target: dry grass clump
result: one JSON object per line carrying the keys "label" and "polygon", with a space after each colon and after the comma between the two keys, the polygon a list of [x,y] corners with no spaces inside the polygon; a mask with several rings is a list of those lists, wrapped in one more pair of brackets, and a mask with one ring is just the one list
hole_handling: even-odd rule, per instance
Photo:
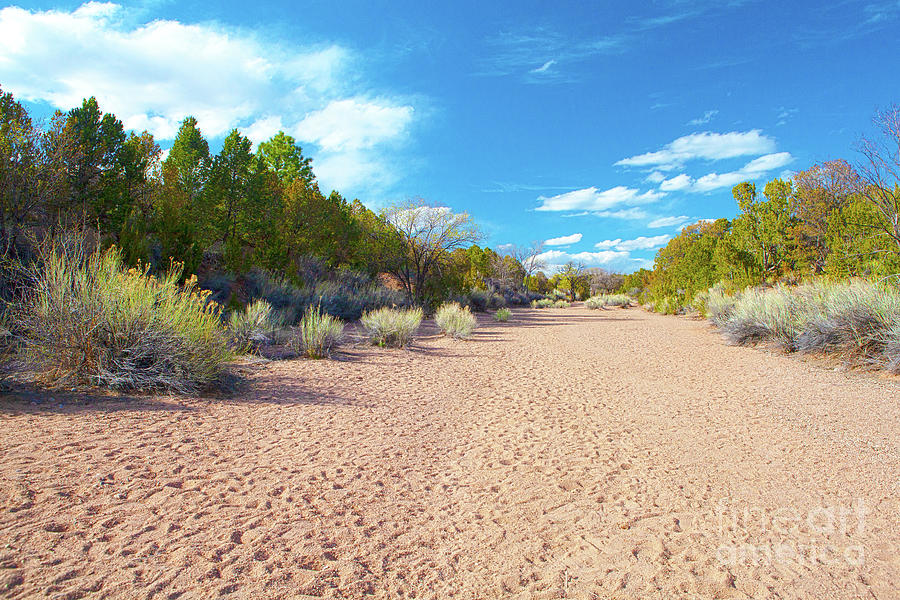
{"label": "dry grass clump", "polygon": [[507,308],[499,308],[494,314],[494,319],[499,322],[507,322],[511,316],[511,311]]}
{"label": "dry grass clump", "polygon": [[762,341],[775,341],[786,351],[797,351],[805,353],[839,353],[858,363],[880,366],[900,373],[900,290],[892,286],[861,280],[851,282],[806,284],[797,287],[777,286],[771,289],[750,289],[734,300],[730,311],[723,312],[721,328],[726,337],[736,344],[747,344]]}
{"label": "dry grass clump", "polygon": [[244,352],[258,348],[271,342],[276,331],[283,326],[283,320],[280,315],[274,312],[271,305],[264,300],[257,300],[247,305],[244,310],[232,312],[229,319],[229,329],[232,345],[237,352]]}
{"label": "dry grass clump", "polygon": [[476,319],[467,306],[462,308],[457,302],[449,302],[441,305],[435,313],[435,322],[444,334],[454,338],[461,339],[469,337],[476,326]]}
{"label": "dry grass clump", "polygon": [[404,347],[410,342],[423,317],[423,312],[421,308],[404,309],[400,310],[391,308],[381,308],[362,314],[361,322],[368,335],[371,342],[375,345],[393,347]]}
{"label": "dry grass clump", "polygon": [[631,297],[625,294],[600,294],[588,298],[585,302],[585,306],[590,309],[599,309],[608,306],[615,306],[623,308],[626,308],[630,306],[632,301]]}
{"label": "dry grass clump", "polygon": [[327,358],[343,338],[344,324],[338,319],[324,312],[317,306],[309,306],[289,342],[289,344],[293,350],[310,358],[316,359]]}
{"label": "dry grass clump", "polygon": [[714,324],[721,327],[728,321],[735,305],[741,295],[740,293],[732,294],[728,294],[724,285],[718,283],[705,291],[698,292],[695,296],[692,302],[692,306],[702,315],[707,318]]}
{"label": "dry grass clump", "polygon": [[38,261],[21,269],[26,288],[23,300],[10,306],[6,319],[17,343],[17,369],[25,379],[51,387],[89,385],[131,390],[167,389],[185,392],[205,387],[220,379],[225,363],[232,359],[227,334],[222,325],[220,306],[207,301],[207,293],[197,291],[194,277],[180,286],[181,264],[173,264],[168,273],[158,277],[150,275],[147,268],[125,269],[120,251],[114,247],[102,252],[88,250],[84,238],[77,235],[48,241],[42,249]]}

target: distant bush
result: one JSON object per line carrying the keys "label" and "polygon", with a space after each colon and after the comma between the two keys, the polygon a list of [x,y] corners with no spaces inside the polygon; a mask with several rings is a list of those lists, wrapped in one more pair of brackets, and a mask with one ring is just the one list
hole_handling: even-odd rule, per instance
{"label": "distant bush", "polygon": [[280,315],[274,312],[270,304],[263,300],[256,300],[243,309],[232,312],[229,318],[228,327],[231,338],[232,347],[239,352],[249,351],[271,343],[275,331],[284,325],[283,321]]}
{"label": "distant bush", "polygon": [[841,283],[817,283],[791,287],[780,285],[770,289],[748,289],[736,299],[730,311],[723,311],[720,320],[722,333],[734,343],[743,345],[763,341],[775,341],[787,352],[797,351],[805,353],[839,353],[859,363],[880,366],[900,373],[900,292],[897,288],[863,280]]}
{"label": "distant bush", "polygon": [[46,243],[37,261],[22,269],[26,288],[23,301],[11,306],[7,318],[18,342],[22,375],[31,381],[50,386],[92,385],[128,390],[166,389],[183,392],[205,387],[219,380],[226,362],[232,359],[219,305],[207,302],[208,293],[198,292],[194,277],[180,286],[181,265],[175,262],[166,274],[159,277],[149,275],[146,268],[124,269],[121,252],[114,247],[102,252],[88,250],[83,237],[75,236],[57,238]]}
{"label": "distant bush", "polygon": [[423,317],[423,312],[421,308],[404,309],[402,310],[386,308],[381,308],[362,314],[361,322],[369,337],[370,341],[374,344],[382,346],[401,347],[408,345],[411,340]]}
{"label": "distant bush", "polygon": [[494,319],[499,322],[507,322],[511,315],[510,309],[506,308],[499,308],[494,314]]}
{"label": "distant bush", "polygon": [[566,308],[570,307],[570,303],[564,300],[558,300],[554,302],[553,301],[552,307],[555,308]]}
{"label": "distant bush", "polygon": [[300,279],[304,284],[299,287],[284,277],[261,270],[253,270],[244,277],[245,294],[250,298],[267,300],[275,310],[283,315],[283,320],[288,324],[297,323],[311,306],[319,306],[321,311],[345,321],[356,321],[364,312],[384,307],[403,307],[408,303],[400,291],[390,289],[378,284],[365,274],[347,269],[328,271],[317,261],[308,258],[304,263]]}
{"label": "distant bush", "polygon": [[548,298],[544,298],[540,299],[531,301],[531,307],[539,309],[554,307],[556,301]]}
{"label": "distant bush", "polygon": [[585,306],[590,309],[598,309],[607,306],[615,306],[623,308],[626,308],[630,306],[632,301],[631,297],[625,294],[601,294],[588,298],[585,302]]}
{"label": "distant bush", "polygon": [[320,307],[309,307],[301,320],[299,325],[290,339],[290,345],[293,350],[310,358],[319,359],[328,357],[336,346],[341,342],[343,335],[344,325],[341,321],[330,315],[321,311]]}
{"label": "distant bush", "polygon": [[469,337],[476,326],[476,318],[470,311],[468,307],[462,307],[456,302],[442,304],[435,313],[435,322],[444,334],[454,338],[460,339]]}

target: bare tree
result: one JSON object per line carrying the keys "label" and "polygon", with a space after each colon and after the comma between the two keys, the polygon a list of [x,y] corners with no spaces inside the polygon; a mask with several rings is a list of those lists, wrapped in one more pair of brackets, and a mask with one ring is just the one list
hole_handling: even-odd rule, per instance
{"label": "bare tree", "polygon": [[387,235],[392,236],[397,255],[390,270],[401,282],[409,299],[424,303],[428,281],[443,268],[453,250],[465,247],[478,241],[481,237],[481,233],[468,213],[453,213],[450,208],[428,204],[423,199],[415,199],[402,204],[391,206],[383,211],[382,216],[389,225]]}
{"label": "bare tree", "polygon": [[881,233],[891,239],[896,248],[896,252],[900,253],[900,105],[893,105],[886,109],[876,112],[873,120],[881,135],[876,138],[861,137],[858,148],[865,159],[856,165],[860,178],[859,193],[874,205],[885,219]]}
{"label": "bare tree", "polygon": [[583,264],[570,261],[558,269],[558,274],[567,284],[571,302],[575,301],[578,288],[586,283],[587,275]]}
{"label": "bare tree", "polygon": [[589,278],[590,290],[591,294],[601,293],[612,293],[618,290],[622,285],[624,281],[624,275],[610,272],[603,268],[595,267],[586,270],[586,274]]}
{"label": "bare tree", "polygon": [[515,246],[510,250],[510,255],[520,263],[525,273],[522,284],[524,289],[528,278],[532,277],[536,272],[546,268],[546,262],[541,258],[544,248],[544,242],[539,240],[534,240],[530,246],[524,247]]}

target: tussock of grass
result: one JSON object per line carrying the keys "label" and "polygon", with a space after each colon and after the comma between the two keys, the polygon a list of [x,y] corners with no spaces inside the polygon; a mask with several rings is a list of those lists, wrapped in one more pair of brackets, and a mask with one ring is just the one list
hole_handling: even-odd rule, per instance
{"label": "tussock of grass", "polygon": [[631,304],[631,297],[625,294],[600,294],[588,298],[585,302],[585,306],[590,309],[599,309],[608,306],[615,306],[623,308],[628,308]]}
{"label": "tussock of grass", "polygon": [[499,322],[507,322],[511,316],[511,311],[507,308],[499,308],[494,314],[494,319]]}
{"label": "tussock of grass", "polygon": [[383,308],[364,313],[361,318],[361,322],[367,333],[371,342],[376,345],[394,347],[404,347],[410,342],[423,317],[423,312],[421,308],[403,309]]}
{"label": "tussock of grass", "polygon": [[568,308],[570,305],[570,303],[564,300],[556,300],[552,305],[553,308]]}
{"label": "tussock of grass", "polygon": [[310,306],[306,311],[290,340],[290,346],[297,352],[313,359],[327,358],[343,338],[344,324],[338,319],[324,312],[317,306]]}
{"label": "tussock of grass", "polygon": [[461,307],[457,302],[450,302],[440,306],[435,313],[435,322],[444,334],[454,338],[461,339],[469,337],[476,326],[476,318],[470,311],[468,307]]}
{"label": "tussock of grass", "polygon": [[274,312],[271,305],[263,300],[256,300],[248,305],[244,310],[232,312],[229,319],[229,330],[234,349],[239,352],[245,352],[270,343],[276,330],[283,326],[283,320],[278,314]]}
{"label": "tussock of grass", "polygon": [[102,252],[88,250],[82,237],[52,239],[42,250],[40,260],[22,270],[27,289],[24,301],[12,306],[7,318],[17,340],[19,368],[26,379],[50,387],[87,385],[129,390],[166,389],[185,392],[208,386],[221,378],[224,364],[232,358],[218,305],[207,301],[207,293],[197,291],[194,277],[180,286],[181,264],[173,264],[168,273],[157,278],[149,274],[146,268],[125,270],[119,250],[114,247]]}
{"label": "tussock of grass", "polygon": [[785,351],[809,353],[839,353],[859,363],[880,366],[896,372],[900,371],[900,291],[890,286],[859,280],[845,283],[820,283],[791,287],[779,285],[771,289],[750,289],[734,300],[733,307],[720,318],[722,333],[735,344],[747,344],[763,341],[776,341]]}

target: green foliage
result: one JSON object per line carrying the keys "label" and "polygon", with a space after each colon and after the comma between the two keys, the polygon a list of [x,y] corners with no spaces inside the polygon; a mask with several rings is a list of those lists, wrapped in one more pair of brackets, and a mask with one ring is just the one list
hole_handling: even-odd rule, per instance
{"label": "green foliage", "polygon": [[119,249],[114,247],[102,252],[88,250],[83,236],[51,239],[43,248],[40,260],[23,268],[27,289],[22,302],[11,307],[9,318],[23,351],[22,356],[27,378],[48,386],[98,385],[119,389],[169,389],[184,392],[208,386],[220,378],[224,364],[231,358],[218,306],[207,302],[205,293],[196,292],[196,281],[190,278],[185,285],[179,285],[181,265],[173,264],[168,272],[159,278],[149,275],[146,268],[125,270]]}
{"label": "green foliage", "polygon": [[311,159],[303,156],[301,147],[297,145],[295,139],[280,130],[276,135],[266,141],[259,144],[258,153],[261,159],[268,167],[283,183],[288,184],[298,180],[308,186],[313,183],[314,177],[311,165]]}
{"label": "green foliage", "polygon": [[468,307],[461,307],[457,302],[449,302],[441,305],[435,313],[435,323],[444,334],[453,338],[462,339],[469,337],[475,328],[477,323],[475,316],[471,313]]}
{"label": "green foliage", "polygon": [[381,346],[394,347],[403,347],[408,345],[419,326],[423,317],[423,312],[421,308],[403,309],[382,308],[364,313],[361,318],[361,322],[369,337],[371,343]]}
{"label": "green foliage", "polygon": [[507,322],[510,318],[512,313],[511,313],[510,309],[506,308],[499,308],[494,314],[494,319],[499,322]]}
{"label": "green foliage", "polygon": [[556,302],[555,300],[546,298],[539,299],[531,301],[531,308],[541,309],[546,308],[551,308],[555,306]]}
{"label": "green foliage", "polygon": [[343,338],[344,324],[339,320],[328,314],[321,311],[320,307],[311,307],[307,310],[290,342],[291,347],[296,351],[310,358],[316,359],[327,358]]}

